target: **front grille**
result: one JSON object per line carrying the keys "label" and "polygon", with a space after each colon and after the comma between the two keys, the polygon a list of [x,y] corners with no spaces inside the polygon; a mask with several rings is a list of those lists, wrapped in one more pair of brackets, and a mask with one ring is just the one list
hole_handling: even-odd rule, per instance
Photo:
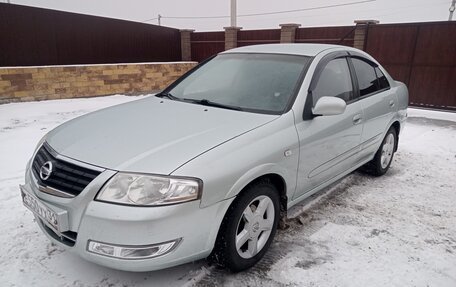
{"label": "front grille", "polygon": [[[72,196],[76,196],[81,193],[88,184],[101,173],[101,172],[76,165],[60,159],[55,156],[57,154],[45,142],[37,152],[32,164],[32,170],[40,186],[49,187],[70,195]],[[49,161],[52,163],[52,171],[48,179],[43,180],[40,176],[40,170],[44,163]]]}

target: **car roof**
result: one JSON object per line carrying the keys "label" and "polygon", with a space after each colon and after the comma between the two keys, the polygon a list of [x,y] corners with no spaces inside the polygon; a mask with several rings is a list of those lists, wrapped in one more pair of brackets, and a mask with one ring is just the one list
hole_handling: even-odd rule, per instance
{"label": "car roof", "polygon": [[219,54],[238,53],[262,53],[285,54],[295,55],[310,56],[315,56],[323,51],[330,49],[343,48],[347,50],[352,50],[354,49],[346,46],[324,44],[292,43],[294,44],[267,44],[246,46],[242,47],[236,48],[222,52]]}

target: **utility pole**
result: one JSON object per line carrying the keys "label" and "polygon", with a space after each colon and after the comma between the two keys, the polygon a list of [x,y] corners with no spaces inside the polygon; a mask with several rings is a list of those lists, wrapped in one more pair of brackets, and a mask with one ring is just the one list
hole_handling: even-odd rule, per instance
{"label": "utility pole", "polygon": [[162,17],[159,13],[158,15],[158,25],[161,26],[161,19]]}
{"label": "utility pole", "polygon": [[452,0],[452,3],[449,9],[449,13],[450,12],[448,21],[452,21],[453,19],[453,14],[456,8],[456,0]]}
{"label": "utility pole", "polygon": [[231,27],[236,27],[237,25],[237,10],[236,5],[237,0],[231,0]]}

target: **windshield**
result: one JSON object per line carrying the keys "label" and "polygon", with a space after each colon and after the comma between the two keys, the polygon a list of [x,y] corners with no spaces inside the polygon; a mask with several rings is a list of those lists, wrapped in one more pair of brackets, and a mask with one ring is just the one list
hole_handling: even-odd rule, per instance
{"label": "windshield", "polygon": [[230,108],[246,111],[279,114],[283,113],[287,107],[289,102],[294,100],[295,88],[302,73],[310,62],[310,57],[288,55],[266,54],[223,54],[217,56],[199,68],[166,92],[173,98],[201,104]]}

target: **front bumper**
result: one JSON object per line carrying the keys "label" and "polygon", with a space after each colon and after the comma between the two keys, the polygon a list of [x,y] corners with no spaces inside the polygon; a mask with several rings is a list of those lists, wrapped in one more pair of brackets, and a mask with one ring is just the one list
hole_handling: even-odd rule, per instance
{"label": "front bumper", "polygon": [[[95,201],[93,200],[101,186],[115,173],[108,170],[99,175],[94,181],[89,184],[81,194],[73,198],[62,198],[44,193],[39,190],[33,175],[28,167],[26,174],[26,184],[22,187],[35,196],[50,209],[66,211],[68,216],[68,230],[59,234],[48,227],[37,216],[37,221],[41,229],[51,241],[77,254],[83,258],[101,265],[116,269],[130,271],[149,271],[167,268],[207,257],[213,248],[221,221],[233,199],[225,200],[205,208],[200,208],[200,200],[181,204],[157,207],[139,207],[119,205]],[[181,239],[176,247],[170,252],[158,257],[146,259],[121,259],[88,252],[88,244],[89,240],[111,244],[127,246],[141,246],[168,242],[177,239]]]}

